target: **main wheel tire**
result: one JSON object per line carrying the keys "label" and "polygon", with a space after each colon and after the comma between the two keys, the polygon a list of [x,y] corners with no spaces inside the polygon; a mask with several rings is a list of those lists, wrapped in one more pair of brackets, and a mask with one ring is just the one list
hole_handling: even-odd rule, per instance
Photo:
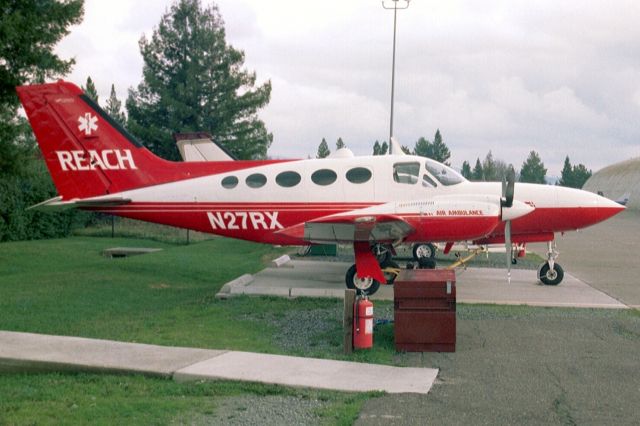
{"label": "main wheel tire", "polygon": [[432,243],[417,243],[413,245],[413,249],[412,251],[414,259],[419,261],[422,258],[431,258],[431,259],[435,258],[436,248]]}
{"label": "main wheel tire", "polygon": [[391,261],[392,257],[392,251],[386,246],[382,246],[380,251],[374,246],[372,249],[375,257],[379,264],[382,264]]}
{"label": "main wheel tire", "polygon": [[372,278],[368,278],[362,279],[357,276],[356,266],[354,263],[347,271],[345,279],[346,283],[346,287],[350,289],[354,289],[358,295],[372,295],[379,289],[380,283]]}
{"label": "main wheel tire", "polygon": [[387,285],[392,285],[394,282],[397,276],[397,274],[392,272],[385,272],[384,270],[385,268],[389,268],[400,269],[400,266],[395,262],[391,260],[388,260],[380,265],[380,266],[383,271],[383,275],[385,276]]}
{"label": "main wheel tire", "polygon": [[555,263],[552,271],[549,264],[545,262],[546,263],[542,264],[538,271],[538,275],[539,279],[543,284],[548,285],[557,285],[561,283],[564,276],[564,272],[562,268],[559,264]]}

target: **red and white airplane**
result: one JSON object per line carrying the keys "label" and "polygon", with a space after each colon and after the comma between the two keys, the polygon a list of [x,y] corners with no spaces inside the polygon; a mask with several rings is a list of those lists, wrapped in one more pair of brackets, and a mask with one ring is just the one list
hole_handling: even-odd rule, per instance
{"label": "red and white airplane", "polygon": [[[78,208],[264,243],[286,245],[303,245],[332,242],[354,244],[355,263],[346,274],[346,286],[372,295],[381,283],[391,282],[389,260],[379,262],[395,243],[428,241],[449,242],[472,241],[478,244],[505,243],[510,257],[512,243],[549,242],[548,260],[540,267],[539,278],[548,285],[562,281],[562,269],[555,261],[557,253],[552,246],[555,233],[580,229],[607,219],[625,208],[621,205],[589,192],[556,186],[515,183],[513,175],[504,183],[469,182],[453,169],[430,159],[408,155],[365,156],[355,157],[347,150],[340,150],[328,159],[236,161],[216,147],[213,154],[217,161],[172,162],[156,157],[73,84],[61,81],[55,83],[17,87],[18,92],[59,195],[38,205],[42,208]],[[182,145],[182,151],[195,148]]]}

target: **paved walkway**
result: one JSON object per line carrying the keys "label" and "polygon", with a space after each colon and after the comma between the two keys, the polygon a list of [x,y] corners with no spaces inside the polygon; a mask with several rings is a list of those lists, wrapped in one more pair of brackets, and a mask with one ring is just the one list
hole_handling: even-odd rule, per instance
{"label": "paved walkway", "polygon": [[[626,305],[567,273],[562,283],[557,286],[546,286],[539,283],[535,271],[518,269],[512,270],[511,284],[507,282],[507,272],[503,269],[479,268],[468,268],[467,270],[457,271],[457,302],[462,303],[516,304],[535,306],[562,307],[615,308],[626,308]],[[271,295],[287,297],[344,297],[344,272],[352,265],[344,262],[338,262],[303,260],[290,260],[289,262],[267,268],[254,275],[245,275],[225,285],[219,293],[219,297],[228,297],[241,294],[258,295]],[[393,300],[393,286],[382,286],[372,298],[374,300]]]}
{"label": "paved walkway", "polygon": [[383,391],[390,393],[428,393],[438,373],[438,369],[396,367],[372,364],[243,352],[172,347],[73,337],[14,332],[0,331],[0,372],[31,371],[77,371],[133,373],[170,377],[178,381],[226,379],[284,385],[288,386],[360,392]]}

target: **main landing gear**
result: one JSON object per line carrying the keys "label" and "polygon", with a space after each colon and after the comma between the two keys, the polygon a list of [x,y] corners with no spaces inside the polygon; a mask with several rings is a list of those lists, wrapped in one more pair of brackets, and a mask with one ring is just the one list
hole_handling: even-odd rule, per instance
{"label": "main landing gear", "polygon": [[[392,285],[400,270],[399,264],[391,260],[393,249],[390,245],[374,244],[371,249],[379,264],[386,281],[386,285]],[[345,280],[347,288],[356,290],[357,294],[362,295],[373,295],[379,288],[380,282],[370,277],[362,278],[357,275],[356,264],[353,264],[346,273]]]}
{"label": "main landing gear", "polygon": [[564,272],[561,266],[555,262],[555,261],[559,254],[555,242],[549,241],[548,244],[547,261],[540,265],[538,272],[538,277],[541,282],[546,285],[557,285],[561,283],[564,277]]}

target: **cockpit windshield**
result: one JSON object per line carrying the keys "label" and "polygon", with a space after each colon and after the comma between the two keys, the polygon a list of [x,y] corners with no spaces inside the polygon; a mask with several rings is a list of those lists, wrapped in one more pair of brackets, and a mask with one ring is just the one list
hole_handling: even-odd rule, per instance
{"label": "cockpit windshield", "polygon": [[456,185],[465,181],[464,177],[454,170],[447,166],[430,159],[426,159],[425,164],[427,171],[439,182],[443,185],[446,186]]}

